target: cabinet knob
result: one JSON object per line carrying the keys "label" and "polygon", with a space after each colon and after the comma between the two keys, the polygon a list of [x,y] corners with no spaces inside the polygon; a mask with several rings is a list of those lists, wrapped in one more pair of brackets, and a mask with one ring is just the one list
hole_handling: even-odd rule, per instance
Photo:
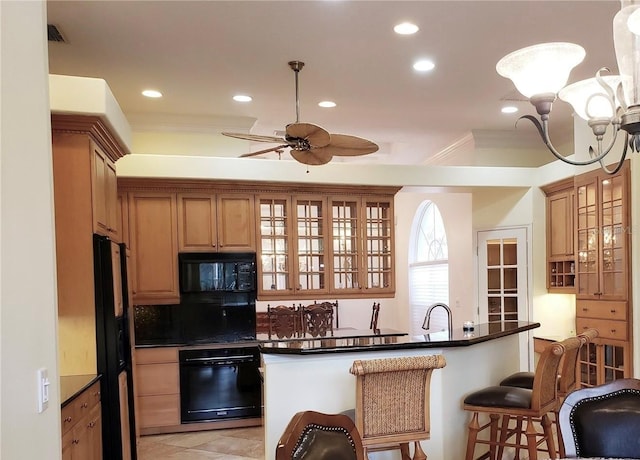
{"label": "cabinet knob", "polygon": [[94,423],[96,422],[92,421],[88,424],[88,428],[94,428],[96,424]]}
{"label": "cabinet knob", "polygon": [[610,333],[611,332],[613,334],[617,333],[616,332],[616,330],[615,329],[611,329]]}
{"label": "cabinet knob", "polygon": [[88,403],[86,402],[84,402],[81,406],[82,408],[86,408],[88,407]]}
{"label": "cabinet knob", "polygon": [[70,423],[72,421],[72,417],[71,416],[67,416],[64,420],[65,423]]}
{"label": "cabinet knob", "polygon": [[77,439],[73,439],[72,442],[72,444],[76,444],[75,445],[79,444],[80,441]]}
{"label": "cabinet knob", "polygon": [[583,312],[587,312],[588,310],[588,308],[584,307],[582,309]]}
{"label": "cabinet knob", "polygon": [[615,313],[617,311],[615,309],[611,309],[610,311],[611,313]]}

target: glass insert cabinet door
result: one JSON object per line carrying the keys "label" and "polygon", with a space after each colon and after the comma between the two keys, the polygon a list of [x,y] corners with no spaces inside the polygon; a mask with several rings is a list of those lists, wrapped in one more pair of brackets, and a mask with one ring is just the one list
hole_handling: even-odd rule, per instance
{"label": "glass insert cabinet door", "polygon": [[332,245],[333,285],[336,291],[360,290],[360,285],[359,275],[360,271],[360,253],[361,239],[359,233],[359,203],[357,199],[333,199],[331,220],[332,224]]}
{"label": "glass insert cabinet door", "polygon": [[260,214],[260,244],[261,250],[260,254],[261,274],[260,282],[262,291],[287,291],[292,290],[289,254],[289,218],[290,203],[288,198],[261,199],[259,204]]}
{"label": "glass insert cabinet door", "polygon": [[296,283],[296,289],[309,292],[314,291],[325,291],[327,287],[326,282],[326,262],[325,245],[326,236],[324,215],[327,203],[323,199],[303,198],[295,198],[296,243],[296,266],[297,270]]}

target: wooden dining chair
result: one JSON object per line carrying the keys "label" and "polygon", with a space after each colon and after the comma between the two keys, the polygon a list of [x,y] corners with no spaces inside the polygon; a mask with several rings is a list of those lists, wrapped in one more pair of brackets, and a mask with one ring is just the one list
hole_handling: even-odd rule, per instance
{"label": "wooden dining chair", "polygon": [[302,327],[299,309],[294,306],[279,305],[274,307],[267,305],[267,311],[269,330],[269,337],[274,336],[278,338],[289,338],[296,337],[302,334]]}
{"label": "wooden dining chair", "polygon": [[374,331],[378,331],[378,319],[380,308],[380,303],[378,302],[379,303],[374,302],[372,307],[372,311],[370,323],[370,327],[369,328]]}
{"label": "wooden dining chair", "polygon": [[314,411],[303,411],[297,413],[293,416],[281,437],[276,448],[276,460],[364,460],[364,452],[360,435],[356,428],[354,423],[348,416],[341,414],[327,414]]}
{"label": "wooden dining chair", "polygon": [[301,308],[301,315],[304,335],[309,335],[313,337],[323,337],[327,335],[333,335],[333,306],[328,302],[326,303],[315,303]]}

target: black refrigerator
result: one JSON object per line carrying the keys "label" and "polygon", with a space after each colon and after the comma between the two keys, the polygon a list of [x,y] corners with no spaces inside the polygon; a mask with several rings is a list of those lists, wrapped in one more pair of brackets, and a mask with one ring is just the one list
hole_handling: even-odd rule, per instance
{"label": "black refrigerator", "polygon": [[127,249],[124,243],[119,244],[104,236],[94,234],[94,259],[97,355],[97,371],[101,378],[102,434],[103,446],[103,458],[111,460],[137,460],[135,428],[130,331],[129,324],[132,319],[130,315],[127,274]]}

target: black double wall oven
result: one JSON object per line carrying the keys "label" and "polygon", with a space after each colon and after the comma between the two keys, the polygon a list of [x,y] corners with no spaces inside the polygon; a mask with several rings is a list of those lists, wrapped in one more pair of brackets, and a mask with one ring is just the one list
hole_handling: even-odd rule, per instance
{"label": "black double wall oven", "polygon": [[182,423],[201,422],[262,416],[262,386],[259,372],[260,360],[256,339],[256,262],[254,253],[180,253],[179,258],[179,269],[181,296],[178,314],[183,342],[188,345],[202,345],[179,351],[181,418]]}

